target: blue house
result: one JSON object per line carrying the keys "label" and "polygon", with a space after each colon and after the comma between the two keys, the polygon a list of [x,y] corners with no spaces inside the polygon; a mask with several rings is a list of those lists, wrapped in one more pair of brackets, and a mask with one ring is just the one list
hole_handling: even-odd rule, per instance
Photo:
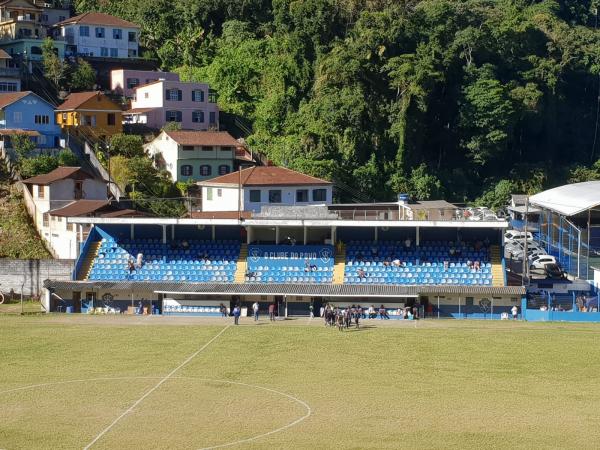
{"label": "blue house", "polygon": [[60,127],[56,124],[54,106],[31,91],[18,92],[0,93],[0,134],[6,147],[10,147],[10,136],[16,134],[28,134],[36,144],[37,149],[58,148],[61,132]]}

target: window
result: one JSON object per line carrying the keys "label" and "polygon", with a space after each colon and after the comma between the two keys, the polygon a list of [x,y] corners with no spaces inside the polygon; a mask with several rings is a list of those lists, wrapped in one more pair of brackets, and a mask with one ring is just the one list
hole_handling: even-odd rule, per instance
{"label": "window", "polygon": [[13,122],[16,123],[21,123],[22,121],[22,112],[18,111],[15,111],[13,114]]}
{"label": "window", "polygon": [[221,151],[233,152],[233,147],[229,146],[223,146],[222,148],[221,146]]}
{"label": "window", "polygon": [[230,166],[226,164],[219,166],[218,171],[219,175],[225,175],[229,173],[230,171]]}
{"label": "window", "polygon": [[128,32],[128,42],[137,42],[137,36],[135,32]]}
{"label": "window", "polygon": [[217,95],[215,91],[213,90],[209,90],[208,99],[209,103],[217,103]]}
{"label": "window", "polygon": [[200,168],[200,175],[203,176],[210,176],[212,172],[212,167],[209,165],[201,165]]}
{"label": "window", "polygon": [[204,92],[205,91],[198,89],[192,91],[192,101],[195,102],[204,102]]}
{"label": "window", "polygon": [[114,126],[116,123],[116,115],[113,113],[108,113],[107,116],[107,124],[110,126]]}
{"label": "window", "polygon": [[42,51],[41,47],[37,46],[32,46],[31,49],[31,54],[36,55],[42,55],[43,52]]}
{"label": "window", "polygon": [[122,30],[117,28],[113,29],[113,39],[117,40],[121,40],[122,38]]}
{"label": "window", "polygon": [[87,26],[80,26],[79,29],[79,35],[85,37],[89,37],[89,27]]}
{"label": "window", "polygon": [[198,110],[192,112],[192,122],[197,123],[204,123],[204,111]]}
{"label": "window", "polygon": [[16,88],[18,87],[17,83],[9,82],[0,82],[0,92],[15,92],[19,89]]}
{"label": "window", "polygon": [[202,151],[213,151],[213,147],[211,146],[202,146]]}
{"label": "window", "polygon": [[144,98],[147,99],[149,98],[149,93],[147,92],[144,93]]}
{"label": "window", "polygon": [[170,110],[172,111],[166,111],[166,121],[169,122],[181,122],[182,120],[182,115],[181,111],[174,111]]}
{"label": "window", "polygon": [[216,122],[216,113],[214,112],[210,112],[209,115],[209,123],[211,124],[215,124]]}
{"label": "window", "polygon": [[207,188],[207,200],[212,201],[213,199],[213,188],[209,188],[211,187]]}
{"label": "window", "polygon": [[296,202],[308,202],[309,200],[308,190],[306,189],[298,189],[300,190],[296,190]]}
{"label": "window", "polygon": [[326,189],[315,189],[312,191],[313,201],[317,201],[322,202],[326,201]]}
{"label": "window", "polygon": [[47,213],[43,213],[43,227],[49,227],[49,214]]}
{"label": "window", "polygon": [[48,15],[46,14],[42,14],[41,17],[43,22],[48,22]]}
{"label": "window", "polygon": [[35,114],[34,119],[35,124],[49,124],[49,116],[47,115],[36,115]]}
{"label": "window", "polygon": [[38,186],[38,198],[43,199],[45,195],[45,186],[39,185]]}
{"label": "window", "polygon": [[127,82],[126,80],[128,90],[129,89],[132,89],[139,85],[139,79],[137,78],[127,78]]}
{"label": "window", "polygon": [[104,38],[105,36],[105,29],[102,27],[97,27],[96,26],[95,31],[96,38]]}
{"label": "window", "polygon": [[109,51],[108,53],[108,48],[104,47],[103,47],[100,48],[102,58],[103,57],[108,57]]}
{"label": "window", "polygon": [[195,147],[192,145],[183,145],[182,148],[185,151],[193,151]]}
{"label": "window", "polygon": [[222,197],[222,189],[218,188],[220,189],[217,189],[217,197]]}
{"label": "window", "polygon": [[282,194],[281,190],[269,190],[269,203],[281,203],[282,201]]}
{"label": "window", "polygon": [[73,231],[73,224],[71,223],[67,223],[66,227],[67,231]]}
{"label": "window", "polygon": [[258,203],[261,202],[261,190],[250,190],[250,202],[254,203]]}
{"label": "window", "polygon": [[167,89],[166,92],[166,100],[173,101],[182,101],[182,91],[178,89]]}
{"label": "window", "polygon": [[46,136],[42,134],[40,134],[36,139],[37,144],[41,145],[45,145],[46,143]]}
{"label": "window", "polygon": [[182,165],[180,171],[181,175],[184,176],[191,176],[192,174],[192,166],[190,165]]}
{"label": "window", "polygon": [[110,57],[114,57],[114,58],[118,57],[118,49],[116,48],[111,48],[110,51]]}

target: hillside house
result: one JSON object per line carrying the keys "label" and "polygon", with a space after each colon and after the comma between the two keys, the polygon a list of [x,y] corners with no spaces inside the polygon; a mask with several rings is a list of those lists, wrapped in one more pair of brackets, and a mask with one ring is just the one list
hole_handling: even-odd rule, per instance
{"label": "hillside house", "polygon": [[122,123],[122,112],[119,106],[104,94],[100,92],[90,92],[72,93],[66,99],[56,110],[56,121],[62,129],[77,131],[102,139],[122,132],[123,128]]}

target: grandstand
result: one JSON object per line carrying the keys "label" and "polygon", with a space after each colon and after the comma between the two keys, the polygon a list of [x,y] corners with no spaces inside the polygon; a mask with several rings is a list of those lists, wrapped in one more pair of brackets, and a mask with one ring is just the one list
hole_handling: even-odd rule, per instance
{"label": "grandstand", "polygon": [[[155,313],[190,315],[216,315],[221,302],[229,307],[238,302],[247,307],[257,300],[265,310],[268,303],[276,302],[281,315],[307,315],[311,304],[317,311],[323,303],[339,304],[385,305],[392,317],[399,317],[396,311],[406,306],[418,306],[424,314],[439,317],[498,318],[515,304],[521,305],[524,288],[506,285],[501,248],[506,222],[498,219],[473,220],[458,210],[446,214],[425,212],[419,215],[423,220],[393,214],[388,204],[384,214],[370,205],[366,211],[350,211],[347,206],[340,214],[331,207],[279,208],[271,215],[264,207],[261,213],[242,216],[214,213],[207,217],[179,219],[140,218],[71,218],[72,223],[86,223],[94,225],[81,247],[72,281],[47,280],[46,306],[53,311],[60,307],[77,312],[131,310],[141,304]],[[143,261],[141,267],[130,268],[130,260],[137,263],[139,253]]]}

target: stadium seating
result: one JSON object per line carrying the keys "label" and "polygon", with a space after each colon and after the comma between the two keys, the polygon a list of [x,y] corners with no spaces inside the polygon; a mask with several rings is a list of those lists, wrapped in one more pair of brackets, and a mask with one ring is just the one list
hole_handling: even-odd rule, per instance
{"label": "stadium seating", "polygon": [[[332,245],[315,246],[289,245],[269,246],[251,245],[248,250],[248,272],[246,278],[246,283],[293,283],[297,284],[314,283],[331,283],[333,277],[334,251]],[[269,256],[269,252],[276,255],[275,257]]]}
{"label": "stadium seating", "polygon": [[[89,276],[88,280],[98,280],[119,281],[123,280],[146,281],[227,282],[233,281],[240,249],[240,244],[236,241],[207,241],[187,240],[187,247],[183,241],[174,241],[164,244],[158,239],[143,239],[116,241],[112,238],[103,238]],[[140,252],[143,256],[143,266],[130,274],[128,268],[128,260],[135,259]]]}
{"label": "stadium seating", "polygon": [[[351,241],[346,248],[346,263],[344,275],[344,283],[353,284],[396,284],[413,285],[418,284],[441,285],[475,285],[492,286],[491,264],[488,249],[484,248],[476,249],[468,242],[456,247],[454,243],[445,241],[436,241],[424,242],[417,248],[413,245],[407,247],[401,242],[385,241],[387,242]],[[468,261],[480,263],[480,269],[476,270],[467,266]],[[397,266],[392,263],[396,259],[401,262],[401,266]],[[359,277],[359,271],[364,271],[364,277]]]}

